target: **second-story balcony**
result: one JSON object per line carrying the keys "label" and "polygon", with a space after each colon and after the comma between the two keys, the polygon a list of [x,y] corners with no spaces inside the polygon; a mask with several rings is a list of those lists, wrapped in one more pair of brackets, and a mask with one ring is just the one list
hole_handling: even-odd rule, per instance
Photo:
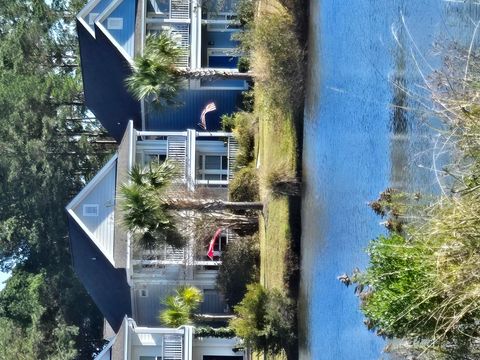
{"label": "second-story balcony", "polygon": [[[145,30],[146,34],[155,34],[161,32],[169,32],[180,48],[181,48],[184,55],[180,56],[176,64],[179,67],[191,67],[191,0],[148,0],[147,3],[145,18]],[[145,39],[142,40],[144,44]]]}

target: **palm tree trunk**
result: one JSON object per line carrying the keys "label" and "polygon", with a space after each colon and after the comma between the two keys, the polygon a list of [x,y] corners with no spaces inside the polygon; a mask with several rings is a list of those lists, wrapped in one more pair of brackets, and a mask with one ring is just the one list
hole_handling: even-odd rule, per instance
{"label": "palm tree trunk", "polygon": [[245,73],[233,71],[225,70],[219,70],[207,68],[194,69],[186,68],[176,68],[175,70],[178,74],[184,78],[189,79],[200,79],[209,81],[220,80],[227,80],[225,79],[234,80],[244,80],[248,81],[253,79],[253,72],[245,72]]}
{"label": "palm tree trunk", "polygon": [[164,199],[164,203],[168,209],[173,210],[198,211],[203,212],[212,211],[235,210],[263,210],[263,202],[232,202],[220,200],[204,199],[195,199],[181,198],[177,199],[173,198],[168,199]]}

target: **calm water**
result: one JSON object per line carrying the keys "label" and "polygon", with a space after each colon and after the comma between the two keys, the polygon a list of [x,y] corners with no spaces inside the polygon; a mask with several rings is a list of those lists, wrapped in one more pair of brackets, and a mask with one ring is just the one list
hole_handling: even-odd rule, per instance
{"label": "calm water", "polygon": [[305,112],[306,116],[304,137],[304,176],[305,188],[302,213],[302,265],[300,338],[302,359],[369,360],[383,358],[384,341],[366,329],[352,288],[347,288],[336,279],[342,273],[350,273],[354,267],[364,268],[368,260],[364,250],[369,240],[384,232],[379,219],[367,206],[368,202],[377,198],[379,193],[390,186],[411,191],[439,192],[445,177],[434,169],[445,162],[443,140],[429,127],[436,124],[428,110],[428,96],[423,79],[443,63],[443,50],[455,39],[469,45],[478,16],[478,6],[438,0],[312,0],[311,6],[309,84]]}

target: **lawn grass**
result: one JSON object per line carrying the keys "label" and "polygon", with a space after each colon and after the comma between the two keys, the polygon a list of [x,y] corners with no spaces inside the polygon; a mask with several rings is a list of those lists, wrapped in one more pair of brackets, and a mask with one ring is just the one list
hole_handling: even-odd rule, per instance
{"label": "lawn grass", "polygon": [[259,119],[258,152],[257,162],[259,171],[261,200],[266,204],[264,212],[260,222],[260,240],[261,258],[260,275],[261,283],[267,288],[275,288],[286,290],[285,278],[287,274],[286,263],[286,255],[292,241],[290,227],[290,216],[299,214],[289,214],[289,197],[274,197],[268,188],[267,180],[270,174],[280,169],[294,177],[297,165],[297,139],[293,125],[292,114],[287,114],[278,109],[266,106],[263,100],[268,96],[268,92],[258,86],[255,90],[256,105],[255,112]]}
{"label": "lawn grass", "polygon": [[[279,290],[289,297],[296,304],[297,298],[299,275],[300,226],[300,194],[298,185],[301,177],[301,150],[303,132],[304,78],[306,66],[306,32],[308,1],[304,0],[256,0],[255,5],[255,15],[241,39],[242,45],[249,53],[251,67],[255,82],[253,89],[254,104],[252,117],[255,125],[255,165],[259,182],[259,196],[264,205],[264,210],[259,219],[260,263],[260,283],[266,288]],[[260,353],[253,354],[253,359],[298,359],[298,347],[295,343],[282,354],[275,356],[266,356]]]}
{"label": "lawn grass", "polygon": [[[288,11],[276,0],[260,0],[256,14],[256,30],[258,38],[254,41],[252,66],[255,73],[262,75],[256,78],[254,89],[255,106],[254,115],[258,120],[259,127],[256,140],[256,157],[260,186],[260,197],[265,206],[259,222],[260,256],[260,283],[269,290],[275,288],[283,291],[296,301],[298,281],[298,266],[300,235],[300,213],[298,204],[300,200],[298,196],[274,196],[269,183],[272,174],[281,173],[288,178],[299,178],[301,173],[301,150],[303,125],[303,85],[304,57],[303,49],[299,46],[295,52],[294,45],[290,46],[291,52],[286,51],[286,43],[292,43],[297,36],[294,18],[288,16]],[[287,359],[286,353],[276,356],[268,356],[268,359]],[[297,346],[287,358],[296,358]],[[265,359],[264,354],[254,354],[255,359]],[[264,33],[269,28],[277,29],[269,34]]]}

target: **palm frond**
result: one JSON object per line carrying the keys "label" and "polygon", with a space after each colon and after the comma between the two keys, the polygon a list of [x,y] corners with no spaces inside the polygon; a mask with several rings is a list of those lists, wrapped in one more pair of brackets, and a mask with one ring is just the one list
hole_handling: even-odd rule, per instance
{"label": "palm frond", "polygon": [[136,57],[132,66],[132,75],[127,78],[125,82],[128,90],[139,100],[144,100],[151,101],[156,107],[162,107],[179,104],[177,97],[178,92],[182,85],[182,80],[180,75],[176,70],[175,65],[178,58],[183,54],[183,50],[179,47],[176,41],[167,33],[163,32],[158,34],[147,37],[144,55]]}

